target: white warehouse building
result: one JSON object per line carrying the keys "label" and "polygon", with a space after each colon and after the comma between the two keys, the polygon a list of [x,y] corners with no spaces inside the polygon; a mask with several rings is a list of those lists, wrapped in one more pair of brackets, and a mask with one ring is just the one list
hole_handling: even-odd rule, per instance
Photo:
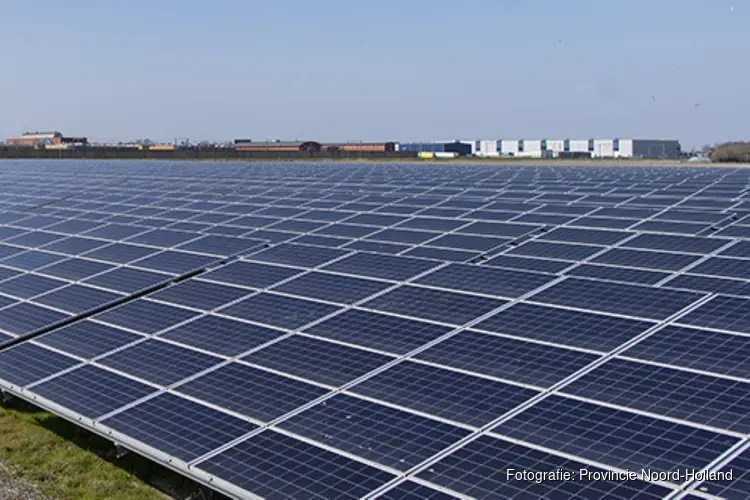
{"label": "white warehouse building", "polygon": [[472,153],[477,156],[489,157],[508,156],[530,158],[571,157],[614,158],[679,158],[682,154],[680,142],[675,140],[631,139],[616,139],[513,139],[461,141],[472,145]]}

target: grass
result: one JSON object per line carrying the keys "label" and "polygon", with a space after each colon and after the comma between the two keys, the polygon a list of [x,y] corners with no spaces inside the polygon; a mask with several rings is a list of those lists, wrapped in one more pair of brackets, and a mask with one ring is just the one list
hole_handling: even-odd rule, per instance
{"label": "grass", "polygon": [[72,423],[13,398],[9,403],[0,406],[0,461],[10,468],[15,476],[35,486],[39,491],[55,499],[98,500],[162,500],[170,498],[185,499],[199,490],[197,484],[182,476],[134,454],[130,454],[118,459],[112,444],[103,438],[81,430]]}

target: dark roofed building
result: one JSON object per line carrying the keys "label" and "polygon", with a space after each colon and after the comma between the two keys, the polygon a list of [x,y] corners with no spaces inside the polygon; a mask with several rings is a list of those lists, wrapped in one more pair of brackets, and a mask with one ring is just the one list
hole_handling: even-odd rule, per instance
{"label": "dark roofed building", "polygon": [[320,152],[322,147],[320,143],[313,141],[254,141],[250,139],[236,139],[234,143],[236,151],[265,151],[288,152]]}

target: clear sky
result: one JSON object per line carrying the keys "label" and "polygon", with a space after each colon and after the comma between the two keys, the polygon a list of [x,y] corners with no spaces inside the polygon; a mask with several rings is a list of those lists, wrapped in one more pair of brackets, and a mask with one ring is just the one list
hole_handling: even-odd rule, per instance
{"label": "clear sky", "polygon": [[684,148],[731,139],[750,139],[750,2],[746,0],[316,0],[130,0],[126,2],[35,0],[3,0],[0,4],[0,137],[14,136],[25,130],[58,129],[68,135],[86,135],[96,140],[172,139],[177,138],[228,140],[236,137],[321,140],[439,140],[465,138],[663,137],[681,139]]}

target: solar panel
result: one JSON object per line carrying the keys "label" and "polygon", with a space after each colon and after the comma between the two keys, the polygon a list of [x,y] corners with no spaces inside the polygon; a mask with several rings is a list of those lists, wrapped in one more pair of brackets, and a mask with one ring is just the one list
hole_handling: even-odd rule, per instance
{"label": "solar panel", "polygon": [[569,278],[557,284],[534,295],[533,300],[537,302],[559,305],[657,320],[664,320],[680,311],[704,296],[696,293],[646,287]]}
{"label": "solar panel", "polygon": [[[633,470],[650,469],[667,472],[682,469],[701,469],[717,458],[727,449],[738,442],[738,438],[698,428],[582,401],[553,395],[532,406],[516,416],[493,429],[498,434],[620,468]],[[635,443],[649,443],[645,447]]]}
{"label": "solar panel", "polygon": [[662,498],[668,495],[747,497],[745,483],[626,480],[616,477],[568,481],[536,481],[508,476],[506,471],[589,471],[734,467],[742,479],[742,438],[748,434],[748,324],[744,310],[750,296],[745,225],[749,170],[702,167],[545,166],[446,164],[290,164],[122,163],[115,169],[106,162],[8,162],[4,163],[0,215],[0,389],[19,396],[233,497],[307,498]]}
{"label": "solar panel", "polygon": [[346,395],[337,395],[279,424],[279,428],[395,469],[405,471],[469,434],[467,430],[383,405]]}
{"label": "solar panel", "polygon": [[[668,488],[641,480],[619,481],[599,478],[607,478],[605,469],[504,440],[486,436],[481,436],[417,474],[420,478],[475,498],[626,498],[661,499],[672,491]],[[522,478],[526,471],[532,478],[539,474],[559,470],[568,472],[579,480],[558,480],[538,481]],[[590,477],[578,478],[581,470],[590,472]],[[515,472],[522,473],[516,480]],[[509,481],[508,470],[512,474]]]}
{"label": "solar panel", "polygon": [[362,304],[362,307],[423,319],[438,321],[449,324],[462,325],[482,316],[505,304],[505,302],[495,299],[412,286],[402,286]]}
{"label": "solar panel", "polygon": [[676,369],[616,359],[612,359],[563,388],[566,393],[705,425],[721,429],[747,433],[750,428],[750,384]]}
{"label": "solar panel", "polygon": [[175,389],[181,393],[198,398],[261,422],[269,422],[294,409],[315,400],[329,391],[314,385],[238,363],[230,363],[181,385]]}

